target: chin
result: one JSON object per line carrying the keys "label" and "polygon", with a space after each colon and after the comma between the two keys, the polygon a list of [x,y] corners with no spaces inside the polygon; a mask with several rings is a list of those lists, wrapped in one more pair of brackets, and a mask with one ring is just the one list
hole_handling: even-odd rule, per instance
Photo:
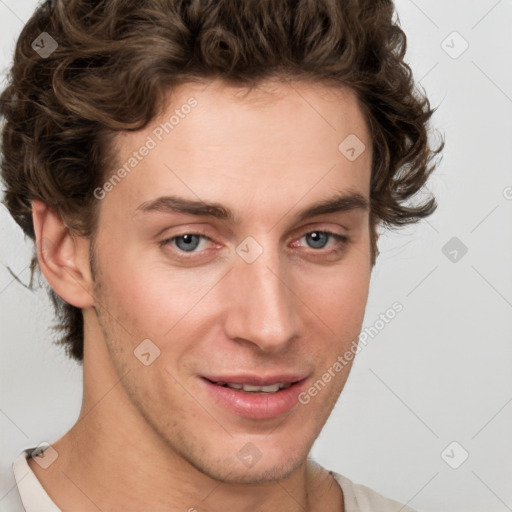
{"label": "chin", "polygon": [[231,466],[227,466],[223,472],[224,475],[218,474],[218,467],[214,470],[214,474],[210,474],[209,476],[227,483],[248,484],[259,484],[272,483],[286,479],[305,461],[305,457],[294,459],[283,459],[276,463],[264,464],[262,459],[251,468],[244,468],[236,459]]}
{"label": "chin", "polygon": [[[207,459],[188,456],[188,462],[199,471],[213,479],[234,484],[259,484],[270,483],[283,480],[289,476],[307,460],[307,453],[297,453],[296,446],[286,454],[281,450],[264,449],[260,452],[252,452],[254,459],[240,455],[213,454]],[[247,453],[252,453],[250,448]]]}

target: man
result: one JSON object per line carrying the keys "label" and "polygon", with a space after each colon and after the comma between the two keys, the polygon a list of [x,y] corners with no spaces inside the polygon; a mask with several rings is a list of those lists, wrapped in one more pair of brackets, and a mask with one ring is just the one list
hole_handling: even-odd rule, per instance
{"label": "man", "polygon": [[315,464],[307,456],[347,381],[353,358],[339,358],[355,346],[363,320],[371,273],[377,254],[378,223],[391,226],[419,220],[435,211],[435,199],[420,205],[403,204],[425,185],[436,152],[427,145],[427,123],[432,113],[427,98],[417,98],[409,69],[403,61],[405,37],[394,21],[391,0],[244,1],[116,0],[102,1],[58,0],[40,5],[18,40],[10,83],[2,94],[4,202],[17,222],[36,242],[38,266],[46,279],[65,333],[62,341],[71,357],[83,362],[84,393],[81,414],[70,431],[49,446],[27,447],[13,464],[19,502],[28,511],[271,511],[386,511],[411,509]]}

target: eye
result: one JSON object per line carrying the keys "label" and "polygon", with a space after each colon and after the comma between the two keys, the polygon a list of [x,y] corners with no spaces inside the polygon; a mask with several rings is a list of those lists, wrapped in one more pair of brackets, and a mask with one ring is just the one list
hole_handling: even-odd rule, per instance
{"label": "eye", "polygon": [[200,246],[202,240],[210,240],[209,238],[201,234],[195,233],[186,233],[188,234],[179,235],[162,241],[159,245],[172,245],[180,251],[185,252],[199,252],[195,250]]}
{"label": "eye", "polygon": [[334,245],[334,250],[340,246],[345,245],[350,240],[346,236],[331,232],[327,231],[313,231],[304,235],[301,239],[305,238],[307,243],[310,248],[315,249],[324,249],[327,245],[329,241],[333,239],[339,243]]}
{"label": "eye", "polygon": [[309,246],[313,248],[318,249],[324,248],[329,240],[330,235],[325,232],[315,231],[305,235],[306,240]]}

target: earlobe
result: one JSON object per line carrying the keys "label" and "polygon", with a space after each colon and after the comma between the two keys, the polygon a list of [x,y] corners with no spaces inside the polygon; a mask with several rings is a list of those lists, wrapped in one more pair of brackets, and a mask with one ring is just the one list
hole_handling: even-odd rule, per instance
{"label": "earlobe", "polygon": [[62,299],[72,305],[83,309],[94,305],[92,290],[92,279],[89,262],[89,240],[74,235],[55,210],[49,207],[43,201],[35,200],[32,203],[32,216],[36,240],[37,256],[40,269],[51,287]]}

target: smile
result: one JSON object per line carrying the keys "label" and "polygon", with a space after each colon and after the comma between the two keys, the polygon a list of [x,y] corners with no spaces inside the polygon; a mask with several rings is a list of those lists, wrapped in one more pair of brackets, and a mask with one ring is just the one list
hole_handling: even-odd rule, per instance
{"label": "smile", "polygon": [[278,383],[270,385],[264,386],[259,386],[248,384],[229,383],[219,382],[214,383],[219,386],[228,387],[232,389],[253,393],[275,393],[283,389],[288,389],[291,385],[291,383]]}
{"label": "smile", "polygon": [[298,396],[305,388],[308,380],[304,374],[282,374],[266,377],[247,375],[208,377],[200,376],[199,380],[206,389],[208,402],[231,414],[255,420],[260,420],[276,418],[290,411],[299,403]]}

